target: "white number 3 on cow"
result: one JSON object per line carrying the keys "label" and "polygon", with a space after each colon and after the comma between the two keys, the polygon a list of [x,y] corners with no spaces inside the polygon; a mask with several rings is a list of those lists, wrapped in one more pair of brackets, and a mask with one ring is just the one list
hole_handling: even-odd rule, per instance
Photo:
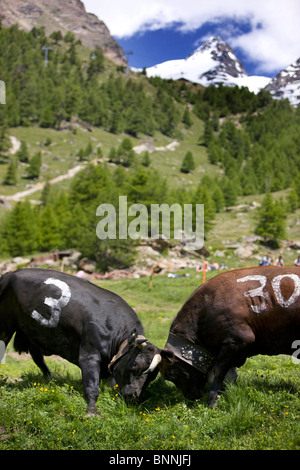
{"label": "white number 3 on cow", "polygon": [[54,328],[58,325],[62,308],[66,306],[71,298],[71,294],[69,286],[64,282],[54,278],[49,278],[43,283],[55,285],[57,287],[61,290],[61,298],[57,299],[50,297],[45,297],[44,303],[50,307],[51,311],[51,317],[48,319],[44,318],[39,312],[35,310],[31,313],[31,317],[37,321],[42,325],[50,328]]}

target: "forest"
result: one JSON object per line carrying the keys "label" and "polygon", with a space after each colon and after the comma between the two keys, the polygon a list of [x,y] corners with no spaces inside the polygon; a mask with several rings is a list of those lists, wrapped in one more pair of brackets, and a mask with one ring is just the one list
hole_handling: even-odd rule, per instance
{"label": "forest", "polygon": [[[9,140],[8,135],[9,129],[20,126],[59,129],[61,123],[70,121],[75,117],[90,125],[98,127],[119,137],[120,145],[111,148],[106,162],[115,163],[113,168],[107,164],[89,165],[74,177],[68,190],[55,191],[50,184],[45,184],[39,205],[17,202],[1,221],[0,255],[20,256],[36,252],[70,248],[78,249],[83,255],[96,260],[100,270],[129,266],[133,262],[135,242],[131,240],[102,241],[96,237],[96,207],[106,202],[117,206],[119,196],[126,194],[130,205],[136,202],[147,205],[159,202],[205,204],[205,233],[208,234],[216,213],[236,204],[239,196],[266,194],[265,205],[283,220],[286,214],[300,207],[300,109],[293,109],[287,100],[277,101],[263,90],[256,95],[245,88],[219,86],[204,88],[187,82],[147,78],[144,73],[127,75],[125,68],[115,66],[105,58],[100,47],[93,52],[85,50],[72,33],[67,33],[63,38],[59,31],[46,38],[44,28],[34,28],[28,34],[14,26],[0,29],[0,79],[6,83],[6,105],[0,107],[0,160],[9,166],[2,184],[15,186],[18,165],[27,165],[28,180],[37,180],[42,159],[39,153],[31,155],[24,141],[17,155],[8,157]],[[166,184],[165,178],[151,167],[151,159],[146,152],[141,159],[137,159],[130,138],[154,135],[158,132],[169,137],[182,138],[182,130],[191,128],[192,114],[204,122],[204,132],[197,135],[199,148],[205,149],[209,163],[220,170],[219,178],[204,174],[195,187],[175,189]],[[180,170],[187,175],[194,170],[193,154],[187,152]],[[288,195],[279,207],[272,199],[272,191],[288,190]],[[77,159],[88,161],[91,149],[78,149]],[[51,47],[47,67],[44,66],[43,45]]]}

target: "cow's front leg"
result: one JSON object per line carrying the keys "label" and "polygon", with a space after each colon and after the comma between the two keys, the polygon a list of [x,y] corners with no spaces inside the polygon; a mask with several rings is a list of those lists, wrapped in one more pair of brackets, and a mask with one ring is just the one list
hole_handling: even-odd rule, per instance
{"label": "cow's front leg", "polygon": [[233,358],[236,353],[235,349],[232,349],[226,345],[224,345],[209,376],[207,381],[211,383],[210,391],[208,397],[208,406],[211,408],[217,408],[217,402],[220,397],[221,392],[224,387],[224,380],[231,380],[235,381],[237,377],[237,373],[236,369],[232,367],[233,362]]}
{"label": "cow's front leg", "polygon": [[221,389],[222,391],[223,381],[227,370],[225,371],[220,368],[216,365],[214,368],[214,378],[212,383],[211,386],[208,397],[208,407],[211,408],[217,408],[217,402],[220,397]]}
{"label": "cow's front leg", "polygon": [[84,393],[85,398],[87,402],[87,408],[86,412],[88,417],[90,417],[99,414],[96,404],[99,394],[100,367],[101,360],[99,356],[93,355],[87,355],[84,353],[82,353],[79,358],[79,365],[81,369],[82,373],[82,377]]}

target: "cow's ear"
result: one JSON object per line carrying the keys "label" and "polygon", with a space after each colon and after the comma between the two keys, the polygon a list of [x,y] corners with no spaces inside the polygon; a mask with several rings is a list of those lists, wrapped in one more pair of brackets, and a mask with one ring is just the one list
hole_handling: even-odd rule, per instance
{"label": "cow's ear", "polygon": [[161,357],[168,362],[172,363],[174,361],[175,357],[174,353],[173,352],[169,350],[163,349],[160,353]]}
{"label": "cow's ear", "polygon": [[133,329],[132,333],[129,335],[128,340],[128,344],[130,345],[134,343],[138,335],[138,334],[136,329]]}
{"label": "cow's ear", "polygon": [[134,329],[128,339],[128,344],[130,345],[134,345],[140,348],[142,348],[142,346],[146,344],[147,340],[143,335],[138,335],[138,333],[136,329]]}

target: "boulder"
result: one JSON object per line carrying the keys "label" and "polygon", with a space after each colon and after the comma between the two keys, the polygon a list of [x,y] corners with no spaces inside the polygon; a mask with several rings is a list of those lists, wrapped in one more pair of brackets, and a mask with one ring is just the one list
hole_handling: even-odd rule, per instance
{"label": "boulder", "polygon": [[80,269],[87,273],[91,274],[95,272],[96,270],[96,262],[87,258],[83,258],[79,261],[78,265],[79,269]]}
{"label": "boulder", "polygon": [[300,250],[300,241],[292,241],[289,245],[290,248],[294,250]]}

